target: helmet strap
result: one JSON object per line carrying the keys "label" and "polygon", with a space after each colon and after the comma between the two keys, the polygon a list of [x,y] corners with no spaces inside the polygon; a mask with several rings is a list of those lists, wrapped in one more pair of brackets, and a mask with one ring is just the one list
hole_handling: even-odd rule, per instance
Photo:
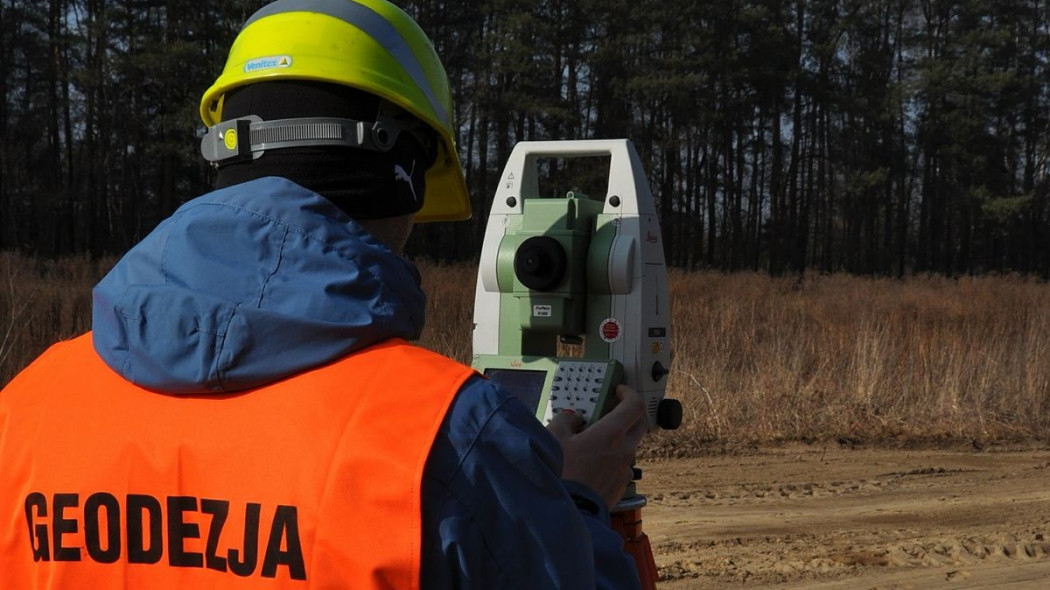
{"label": "helmet strap", "polygon": [[358,148],[372,151],[387,152],[393,147],[402,131],[409,130],[401,122],[380,112],[374,122],[332,117],[306,117],[263,121],[260,117],[253,115],[227,120],[209,128],[201,142],[201,152],[205,159],[216,166],[257,159],[268,150],[290,148],[330,146]]}

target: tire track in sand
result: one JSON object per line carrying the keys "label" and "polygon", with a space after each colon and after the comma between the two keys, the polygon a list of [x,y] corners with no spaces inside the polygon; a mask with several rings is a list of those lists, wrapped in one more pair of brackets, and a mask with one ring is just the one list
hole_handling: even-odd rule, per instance
{"label": "tire track in sand", "polygon": [[660,588],[808,588],[846,582],[848,588],[904,588],[923,575],[933,575],[920,588],[956,588],[999,571],[996,584],[1022,584],[1010,588],[1050,588],[1050,456],[1047,449],[1018,449],[996,452],[849,450],[800,447],[755,451],[744,454],[657,461],[642,465],[646,475],[638,487],[650,500],[643,514],[660,571]]}

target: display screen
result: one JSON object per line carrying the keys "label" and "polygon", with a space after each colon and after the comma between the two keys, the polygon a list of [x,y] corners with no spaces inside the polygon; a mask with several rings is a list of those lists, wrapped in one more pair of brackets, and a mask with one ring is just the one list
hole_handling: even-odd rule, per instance
{"label": "display screen", "polygon": [[503,369],[488,368],[484,370],[484,375],[505,388],[513,395],[523,401],[533,411],[537,410],[543,388],[547,375],[547,371],[531,370]]}

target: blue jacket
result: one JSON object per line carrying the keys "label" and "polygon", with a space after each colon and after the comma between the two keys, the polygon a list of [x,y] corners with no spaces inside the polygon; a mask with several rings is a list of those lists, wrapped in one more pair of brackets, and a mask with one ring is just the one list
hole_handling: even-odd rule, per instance
{"label": "blue jacket", "polygon": [[[94,289],[93,324],[95,349],[108,365],[135,384],[163,393],[218,393],[249,389],[310,369],[391,337],[417,339],[423,327],[425,301],[414,266],[388,249],[324,198],[282,178],[265,178],[207,194],[184,205],[127,254]],[[622,540],[609,526],[602,499],[584,486],[560,480],[562,449],[522,403],[485,378],[473,377],[464,385],[449,410],[429,456],[422,485],[424,533],[422,563],[422,588],[543,589],[640,588],[633,560],[622,551]],[[576,510],[566,494],[587,497],[602,509],[598,515]]]}

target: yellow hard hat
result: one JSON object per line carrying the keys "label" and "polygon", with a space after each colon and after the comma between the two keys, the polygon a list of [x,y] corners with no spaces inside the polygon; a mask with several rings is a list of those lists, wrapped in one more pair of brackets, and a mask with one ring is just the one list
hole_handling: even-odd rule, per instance
{"label": "yellow hard hat", "polygon": [[278,0],[263,7],[250,17],[233,43],[223,72],[202,97],[200,112],[204,123],[210,127],[220,123],[225,94],[232,89],[261,81],[298,79],[346,85],[378,96],[410,113],[430,126],[440,137],[438,156],[426,175],[426,193],[423,207],[415,216],[417,222],[462,220],[470,217],[471,211],[464,175],[453,138],[452,99],[447,76],[432,44],[425,34],[405,12],[385,0]]}

